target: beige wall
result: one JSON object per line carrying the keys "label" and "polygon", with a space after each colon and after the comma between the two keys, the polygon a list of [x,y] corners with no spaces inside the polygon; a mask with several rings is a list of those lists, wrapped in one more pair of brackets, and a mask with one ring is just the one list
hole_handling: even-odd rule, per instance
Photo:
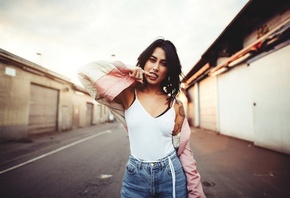
{"label": "beige wall", "polygon": [[1,128],[0,133],[0,137],[7,136],[15,137],[17,136],[21,137],[25,137],[27,128],[28,121],[29,105],[29,94],[30,96],[29,88],[30,84],[29,83],[29,75],[24,75],[26,73],[16,67],[9,65],[9,69],[10,68],[15,70],[16,76],[10,76],[5,74],[6,64],[0,63],[0,86],[1,84],[0,91],[0,126]]}
{"label": "beige wall", "polygon": [[[29,133],[28,131],[30,104],[30,92],[31,84],[39,85],[40,86],[53,89],[58,91],[57,118],[56,131],[75,129],[81,127],[86,127],[86,103],[92,103],[93,105],[92,124],[97,124],[108,121],[108,109],[104,110],[105,107],[94,102],[90,96],[86,93],[84,89],[79,90],[72,83],[58,77],[54,77],[45,71],[37,70],[30,71],[29,63],[27,66],[16,62],[14,60],[8,61],[4,61],[0,59],[0,139],[19,139],[27,137]],[[8,68],[10,72],[6,72]],[[102,112],[98,111],[102,108]],[[34,63],[33,68],[36,67]]]}

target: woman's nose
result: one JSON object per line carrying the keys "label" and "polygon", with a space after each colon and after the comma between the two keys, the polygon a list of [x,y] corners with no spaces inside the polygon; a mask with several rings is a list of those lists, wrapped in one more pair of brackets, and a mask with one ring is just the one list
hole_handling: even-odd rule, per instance
{"label": "woman's nose", "polygon": [[158,71],[159,69],[159,62],[156,62],[153,67],[153,70]]}

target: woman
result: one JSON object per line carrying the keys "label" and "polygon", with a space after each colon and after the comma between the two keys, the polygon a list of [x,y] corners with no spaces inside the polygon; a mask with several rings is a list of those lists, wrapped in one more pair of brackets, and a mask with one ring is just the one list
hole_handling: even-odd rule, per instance
{"label": "woman", "polygon": [[196,169],[196,165],[191,152],[188,141],[190,134],[190,129],[186,120],[182,103],[175,98],[179,92],[181,69],[180,62],[175,47],[170,41],[162,39],[158,39],[145,49],[138,59],[137,67],[129,67],[120,62],[109,63],[104,61],[93,62],[79,69],[79,79],[91,95],[99,102],[109,107],[118,120],[122,122],[128,131],[130,143],[130,155],[123,180],[121,192],[121,197],[127,198],[132,197],[175,197],[179,198],[188,197],[204,197],[199,174]]}

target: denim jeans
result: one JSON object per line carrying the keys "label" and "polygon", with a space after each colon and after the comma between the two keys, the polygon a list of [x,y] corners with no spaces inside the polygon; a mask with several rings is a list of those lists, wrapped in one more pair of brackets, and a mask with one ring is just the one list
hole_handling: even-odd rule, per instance
{"label": "denim jeans", "polygon": [[[186,177],[183,171],[182,166],[175,152],[168,157],[162,159],[157,162],[148,162],[137,159],[130,155],[127,165],[122,184],[121,194],[121,198],[169,198],[174,197],[173,195],[174,193],[176,198],[187,198],[187,194]],[[170,172],[174,169],[174,173]],[[175,184],[173,189],[173,183]]]}

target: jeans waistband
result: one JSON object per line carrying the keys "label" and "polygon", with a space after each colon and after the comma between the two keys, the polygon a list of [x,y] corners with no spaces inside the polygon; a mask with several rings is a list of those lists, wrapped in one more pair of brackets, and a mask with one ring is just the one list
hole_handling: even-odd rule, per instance
{"label": "jeans waistband", "polygon": [[149,161],[141,159],[140,159],[136,157],[131,154],[129,158],[129,161],[137,165],[139,169],[143,166],[147,166],[156,167],[161,167],[163,168],[169,164],[169,157],[172,160],[176,158],[177,158],[177,156],[176,151],[174,151],[167,156],[158,160],[154,161]]}

